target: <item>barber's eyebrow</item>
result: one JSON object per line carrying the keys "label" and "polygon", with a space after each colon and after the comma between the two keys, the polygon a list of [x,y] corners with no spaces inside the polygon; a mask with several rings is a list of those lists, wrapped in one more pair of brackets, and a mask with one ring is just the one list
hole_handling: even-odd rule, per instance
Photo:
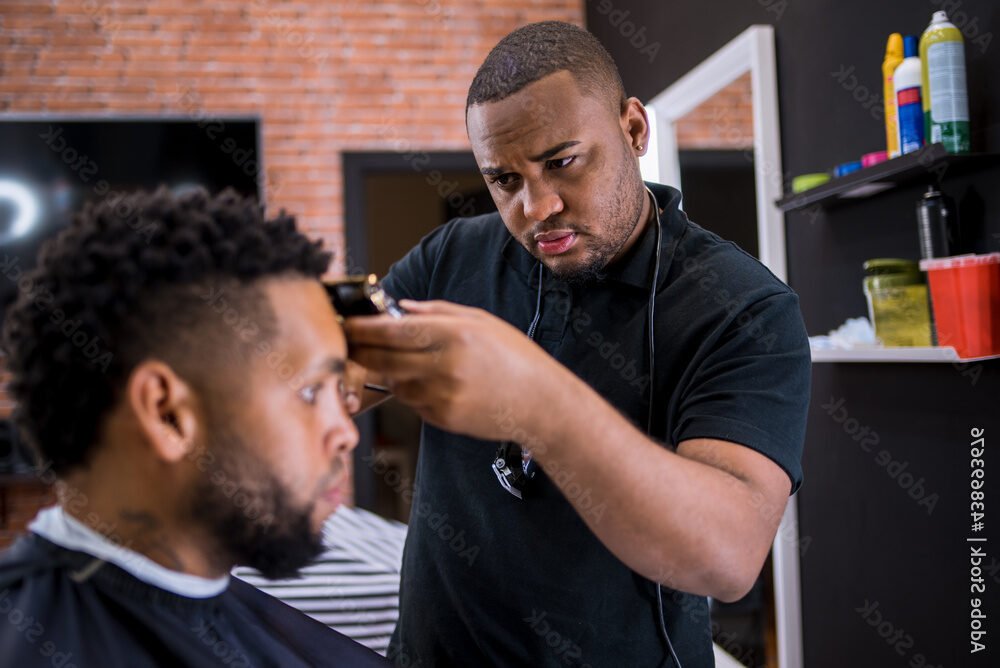
{"label": "barber's eyebrow", "polygon": [[574,140],[563,142],[547,150],[536,156],[529,157],[529,160],[533,162],[541,162],[549,159],[561,152],[567,148],[580,144],[580,141]]}
{"label": "barber's eyebrow", "polygon": [[[572,140],[563,142],[552,147],[535,156],[528,157],[531,162],[542,162],[550,159],[564,150],[570,147],[580,144],[581,142],[577,140]],[[485,167],[480,170],[484,176],[498,176],[506,172],[504,169],[499,167]]]}

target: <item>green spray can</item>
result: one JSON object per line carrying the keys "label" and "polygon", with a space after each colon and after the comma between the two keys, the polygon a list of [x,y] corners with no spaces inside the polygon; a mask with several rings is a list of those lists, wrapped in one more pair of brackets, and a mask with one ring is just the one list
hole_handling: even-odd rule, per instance
{"label": "green spray can", "polygon": [[942,143],[948,153],[965,153],[970,151],[969,105],[968,101],[963,36],[958,28],[949,21],[945,11],[937,11],[920,39],[919,50],[922,67],[922,106],[924,114],[924,133],[927,143]]}

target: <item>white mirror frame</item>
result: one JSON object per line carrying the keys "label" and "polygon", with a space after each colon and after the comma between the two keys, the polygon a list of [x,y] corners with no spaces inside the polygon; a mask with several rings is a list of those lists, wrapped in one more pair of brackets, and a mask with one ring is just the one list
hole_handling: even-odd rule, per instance
{"label": "white mirror frame", "polygon": [[[676,125],[678,121],[748,71],[752,74],[753,143],[759,258],[781,281],[787,281],[784,214],[774,203],[782,196],[782,182],[776,64],[773,26],[754,24],[645,105],[650,119],[651,133],[648,151],[639,161],[643,179],[673,186],[682,191]],[[788,501],[772,550],[773,576],[778,649],[778,665],[782,668],[800,668],[803,664],[797,506],[792,496]],[[718,666],[732,665],[732,658],[717,652]]]}
{"label": "white mirror frame", "polygon": [[655,97],[645,105],[650,118],[651,133],[648,151],[640,160],[640,167],[645,180],[674,186],[683,191],[679,164],[676,123],[722,89],[749,71],[751,75],[753,116],[753,151],[757,208],[759,259],[782,281],[787,281],[783,212],[773,203],[782,197],[782,175],[773,27],[769,25],[753,25]]}

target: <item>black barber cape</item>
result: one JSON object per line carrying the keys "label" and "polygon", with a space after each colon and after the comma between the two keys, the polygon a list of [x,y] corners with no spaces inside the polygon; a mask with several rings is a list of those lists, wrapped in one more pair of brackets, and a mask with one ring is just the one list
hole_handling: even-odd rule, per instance
{"label": "black barber cape", "polygon": [[[455,220],[435,230],[390,270],[382,285],[396,298],[444,299],[485,309],[526,332],[537,314],[534,341],[593,388],[644,432],[653,392],[652,438],[670,448],[688,439],[713,438],[741,444],[768,457],[788,473],[790,491],[799,486],[811,366],[808,343],[796,295],[753,257],[686,218],[676,189],[648,183],[662,211],[661,263],[655,296],[655,371],[649,377],[648,305],[656,252],[656,228],[651,225],[603,278],[584,285],[567,284],[544,270],[539,288],[539,262],[509,234],[498,214]],[[491,470],[498,444],[453,434],[424,424],[402,567],[400,619],[388,654],[401,666],[446,667],[486,666],[674,668],[661,635],[655,585],[630,570],[602,544],[557,484],[596,522],[606,521],[601,490],[580,487],[570,470],[539,470],[519,500],[502,489]],[[707,598],[664,588],[662,607],[669,635],[683,668],[714,666]],[[496,405],[490,415],[514,442],[524,437],[508,407]],[[604,443],[608,460],[630,456],[621,443]]]}
{"label": "black barber cape", "polygon": [[220,595],[200,599],[183,597],[143,582],[113,564],[100,561],[85,553],[64,549],[35,534],[26,535],[0,557],[0,665],[19,668],[38,666],[61,668],[172,666],[227,666],[231,668],[266,666],[314,666],[373,667],[389,665],[382,657],[293,608],[234,577]]}

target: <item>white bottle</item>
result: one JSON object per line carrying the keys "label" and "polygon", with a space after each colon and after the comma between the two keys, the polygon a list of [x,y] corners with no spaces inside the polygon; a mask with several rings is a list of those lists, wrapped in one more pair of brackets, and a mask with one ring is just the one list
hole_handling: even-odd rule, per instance
{"label": "white bottle", "polygon": [[924,123],[922,106],[921,83],[922,72],[921,61],[918,54],[918,46],[916,37],[907,35],[904,39],[904,60],[896,69],[893,76],[893,81],[896,98],[897,128],[899,140],[898,146],[901,154],[906,154],[920,149],[924,142]]}

